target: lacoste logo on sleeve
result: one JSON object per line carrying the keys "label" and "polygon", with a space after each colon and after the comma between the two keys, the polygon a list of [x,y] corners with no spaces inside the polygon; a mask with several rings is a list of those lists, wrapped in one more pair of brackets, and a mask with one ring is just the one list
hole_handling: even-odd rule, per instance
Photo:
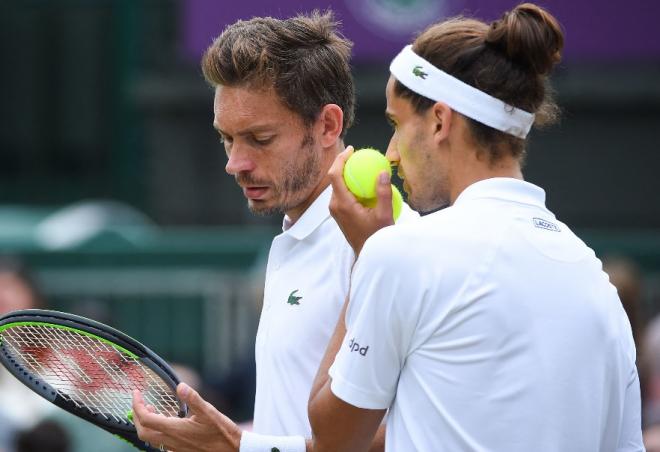
{"label": "lacoste logo on sleeve", "polygon": [[292,291],[288,298],[287,303],[291,305],[300,305],[299,299],[300,300],[304,297],[300,296],[297,296],[296,293],[297,293],[299,289],[295,289],[297,290]]}
{"label": "lacoste logo on sleeve", "polygon": [[535,227],[547,230],[556,232],[560,232],[561,231],[559,227],[555,224],[549,221],[537,217],[533,217],[533,222]]}

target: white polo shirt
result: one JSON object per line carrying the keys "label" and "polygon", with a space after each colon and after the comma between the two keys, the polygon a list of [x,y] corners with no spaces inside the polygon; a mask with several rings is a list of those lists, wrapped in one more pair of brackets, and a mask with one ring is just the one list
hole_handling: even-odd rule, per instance
{"label": "white polo shirt", "polygon": [[591,249],[578,238],[545,207],[545,191],[529,183],[513,179],[497,178],[477,182],[463,191],[453,206],[411,223],[379,231],[367,241],[353,270],[349,308],[346,315],[347,335],[330,371],[332,393],[356,407],[375,409],[389,408],[386,438],[386,451],[546,451],[551,452],[642,451],[639,383],[635,363],[635,351],[630,326],[616,292]]}
{"label": "white polo shirt", "polygon": [[[256,339],[255,351],[256,365],[256,390],[253,428],[256,433],[275,435],[300,435],[311,438],[311,429],[308,418],[307,406],[312,384],[330,338],[334,331],[348,291],[351,268],[354,261],[354,253],[330,213],[328,208],[333,189],[329,186],[310,206],[294,225],[285,216],[282,233],[273,239],[267,265],[263,306]],[[408,206],[404,205],[399,222],[419,217]]]}

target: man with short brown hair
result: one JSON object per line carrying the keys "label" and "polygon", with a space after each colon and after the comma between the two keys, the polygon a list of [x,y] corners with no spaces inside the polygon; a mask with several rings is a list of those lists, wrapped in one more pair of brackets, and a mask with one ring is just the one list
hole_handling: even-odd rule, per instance
{"label": "man with short brown hair", "polygon": [[[224,144],[228,159],[226,169],[242,188],[250,209],[257,214],[284,213],[283,233],[273,239],[267,267],[263,306],[256,342],[257,383],[254,416],[254,432],[243,432],[230,420],[200,399],[198,394],[181,384],[178,394],[192,407],[193,417],[188,419],[170,419],[147,412],[139,395],[134,406],[136,425],[142,439],[172,450],[257,451],[304,451],[311,432],[306,407],[312,383],[347,296],[354,253],[331,216],[328,207],[332,193],[328,171],[336,157],[344,148],[343,139],[354,118],[354,88],[349,63],[351,42],[339,34],[331,13],[314,13],[288,19],[256,18],[230,25],[206,52],[202,64],[204,75],[215,89],[214,124]],[[406,206],[400,217],[415,215]],[[382,210],[392,216],[391,206]],[[382,433],[378,441],[382,449]]]}

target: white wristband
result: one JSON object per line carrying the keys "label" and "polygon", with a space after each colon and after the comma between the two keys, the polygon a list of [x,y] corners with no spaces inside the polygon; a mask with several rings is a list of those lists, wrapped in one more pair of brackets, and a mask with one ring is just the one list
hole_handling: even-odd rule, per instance
{"label": "white wristband", "polygon": [[306,446],[305,438],[301,436],[278,436],[257,434],[253,432],[243,431],[240,443],[239,452],[306,452]]}

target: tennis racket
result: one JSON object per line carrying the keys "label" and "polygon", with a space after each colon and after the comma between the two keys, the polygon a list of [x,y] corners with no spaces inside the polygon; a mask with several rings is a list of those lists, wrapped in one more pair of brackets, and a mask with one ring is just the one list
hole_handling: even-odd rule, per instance
{"label": "tennis racket", "polygon": [[106,325],[80,316],[54,311],[30,309],[15,311],[0,317],[0,361],[17,378],[35,392],[61,408],[92,423],[129,442],[139,449],[147,451],[159,451],[138,438],[132,415],[132,392],[136,389],[141,391],[146,402],[154,407],[156,412],[168,416],[185,417],[187,410],[185,404],[178,400],[175,389],[179,381],[167,363],[150,350],[132,338]]}

